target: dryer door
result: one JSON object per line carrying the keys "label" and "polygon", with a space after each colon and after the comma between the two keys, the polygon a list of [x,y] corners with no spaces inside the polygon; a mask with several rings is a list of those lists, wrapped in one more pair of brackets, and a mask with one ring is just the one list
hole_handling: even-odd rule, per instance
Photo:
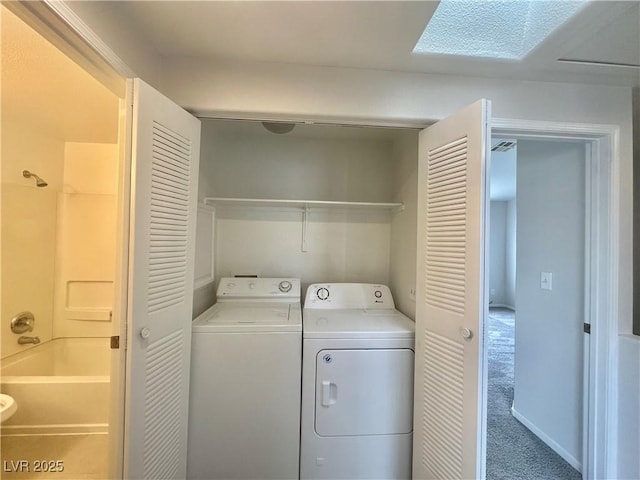
{"label": "dryer door", "polygon": [[316,360],[316,393],[315,426],[316,433],[321,436],[405,434],[412,432],[413,386],[414,352],[410,349],[355,349],[353,350],[323,350],[318,353]]}

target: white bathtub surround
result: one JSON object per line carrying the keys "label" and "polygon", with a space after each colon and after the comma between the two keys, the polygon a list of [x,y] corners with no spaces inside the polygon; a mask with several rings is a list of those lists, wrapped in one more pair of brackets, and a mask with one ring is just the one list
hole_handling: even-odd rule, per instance
{"label": "white bathtub surround", "polygon": [[75,339],[56,339],[42,344],[33,349],[10,356],[3,360],[0,389],[15,399],[19,406],[18,410],[2,427],[2,436],[24,434],[30,435],[47,434],[94,433],[106,433],[108,423],[109,377],[109,344],[107,338],[97,338]]}
{"label": "white bathtub surround", "polygon": [[57,196],[57,213],[53,337],[105,337],[111,334],[112,329],[110,312],[113,308],[116,244],[116,206],[118,150],[116,144],[85,143],[65,142],[63,189]]}

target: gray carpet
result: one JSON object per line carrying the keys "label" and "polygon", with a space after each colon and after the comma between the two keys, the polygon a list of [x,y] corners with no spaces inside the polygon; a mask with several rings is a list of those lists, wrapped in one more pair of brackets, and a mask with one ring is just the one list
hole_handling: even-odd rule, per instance
{"label": "gray carpet", "polygon": [[547,479],[580,480],[581,475],[544,443],[511,415],[510,409],[513,401],[514,369],[514,336],[515,314],[510,310],[502,308],[491,308],[488,322],[489,366],[487,428],[487,480],[518,479],[536,480]]}

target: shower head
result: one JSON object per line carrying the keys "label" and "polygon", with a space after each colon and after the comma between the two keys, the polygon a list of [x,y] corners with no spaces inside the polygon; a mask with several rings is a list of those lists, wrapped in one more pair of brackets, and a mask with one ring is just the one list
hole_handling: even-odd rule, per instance
{"label": "shower head", "polygon": [[45,187],[49,184],[37,175],[27,170],[23,170],[22,175],[26,178],[35,178],[37,187]]}

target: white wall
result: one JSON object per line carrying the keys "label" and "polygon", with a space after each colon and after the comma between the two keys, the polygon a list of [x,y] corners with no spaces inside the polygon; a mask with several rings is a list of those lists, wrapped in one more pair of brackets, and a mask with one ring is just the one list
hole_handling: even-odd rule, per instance
{"label": "white wall", "polygon": [[[583,144],[575,143],[520,141],[518,151],[517,196],[518,219],[517,228],[517,287],[516,292],[517,318],[515,336],[515,368],[514,409],[516,414],[544,440],[573,465],[580,465],[582,460],[583,336],[584,308],[585,151]],[[541,289],[540,272],[552,272],[552,291]]]}
{"label": "white wall", "polygon": [[74,11],[90,29],[103,40],[134,73],[156,88],[161,74],[162,57],[145,41],[143,34],[132,24],[127,16],[116,13],[107,2],[93,1],[65,1],[66,5]]}
{"label": "white wall", "polygon": [[279,135],[268,132],[259,122],[232,122],[205,119],[202,123],[202,135],[203,149],[201,157],[203,163],[199,183],[199,199],[208,196],[232,197],[357,201],[391,201],[393,186],[393,166],[391,160],[391,141],[387,139],[377,139],[375,133],[359,135],[361,129],[353,128],[353,136],[349,132],[350,128],[345,128],[345,133],[335,132],[336,128],[299,125],[289,134]]}
{"label": "white wall", "polygon": [[490,205],[490,266],[489,270],[490,280],[490,298],[492,306],[501,306],[515,309],[516,271],[516,200],[491,200]]}
{"label": "white wall", "polygon": [[290,276],[300,278],[304,289],[311,283],[324,282],[342,282],[389,283],[389,263],[390,229],[388,214],[327,212],[311,211],[309,215],[307,235],[307,252],[301,252],[302,216],[300,212],[263,208],[250,210],[230,209],[218,209],[216,252],[216,278],[238,274],[256,274],[267,277]]}
{"label": "white wall", "polygon": [[[269,134],[259,123],[204,120],[203,125],[199,197],[215,196],[222,197],[365,201],[393,201],[394,171],[391,140],[355,130],[352,137],[347,130],[297,126],[292,133],[284,135]],[[389,283],[389,260],[391,229],[389,213],[331,212],[312,209],[308,217],[306,253],[301,251],[302,229],[302,213],[301,209],[217,207],[216,212],[216,279],[228,275],[254,273],[263,276],[293,276],[301,278],[303,286],[316,282],[354,282]],[[204,298],[197,292],[201,309],[214,300]]]}
{"label": "white wall", "polygon": [[416,120],[423,124],[442,118],[482,97],[493,100],[493,114],[498,117],[505,117],[601,123],[623,123],[626,129],[626,142],[630,140],[630,109],[631,89],[626,87],[607,87],[597,85],[518,81],[457,75],[427,74],[261,62],[241,62],[230,60],[206,61],[204,58],[166,58],[160,88],[178,103],[195,112],[230,113],[242,119],[242,114],[260,114],[262,118],[276,117],[310,119],[363,120],[376,119]]}
{"label": "white wall", "polygon": [[507,206],[507,202],[503,201],[490,201],[490,247],[489,270],[489,283],[490,293],[489,297],[492,306],[504,306],[506,302],[506,228],[507,223],[506,218]]}
{"label": "white wall", "polygon": [[517,259],[516,255],[517,249],[517,211],[516,200],[515,198],[507,202],[506,221],[506,248],[505,271],[505,304],[513,309],[516,309],[516,277]]}
{"label": "white wall", "polygon": [[620,336],[619,367],[621,373],[626,373],[618,391],[620,416],[619,421],[618,466],[618,479],[637,480],[640,476],[640,457],[638,449],[640,442],[640,402],[638,398],[640,394],[640,337],[629,334]]}
{"label": "white wall", "polygon": [[392,153],[394,165],[394,201],[404,203],[404,209],[393,216],[391,227],[390,276],[389,284],[397,308],[406,315],[415,320],[415,295],[411,295],[411,291],[416,292],[417,233],[418,139],[418,132],[406,132],[403,136],[394,142]]}
{"label": "white wall", "polygon": [[[29,348],[33,345],[18,345],[17,340],[21,336],[10,332],[10,320],[21,311],[31,311],[35,317],[35,330],[24,334],[30,336],[38,336],[42,342],[51,340],[53,332],[53,295],[56,230],[56,194],[61,190],[64,155],[64,143],[46,131],[35,130],[29,125],[19,123],[2,115],[2,228],[1,251],[2,259],[2,295],[0,324],[2,328],[2,358]],[[48,182],[48,187],[37,188],[34,179],[23,178],[22,173],[25,169],[35,172]]]}

